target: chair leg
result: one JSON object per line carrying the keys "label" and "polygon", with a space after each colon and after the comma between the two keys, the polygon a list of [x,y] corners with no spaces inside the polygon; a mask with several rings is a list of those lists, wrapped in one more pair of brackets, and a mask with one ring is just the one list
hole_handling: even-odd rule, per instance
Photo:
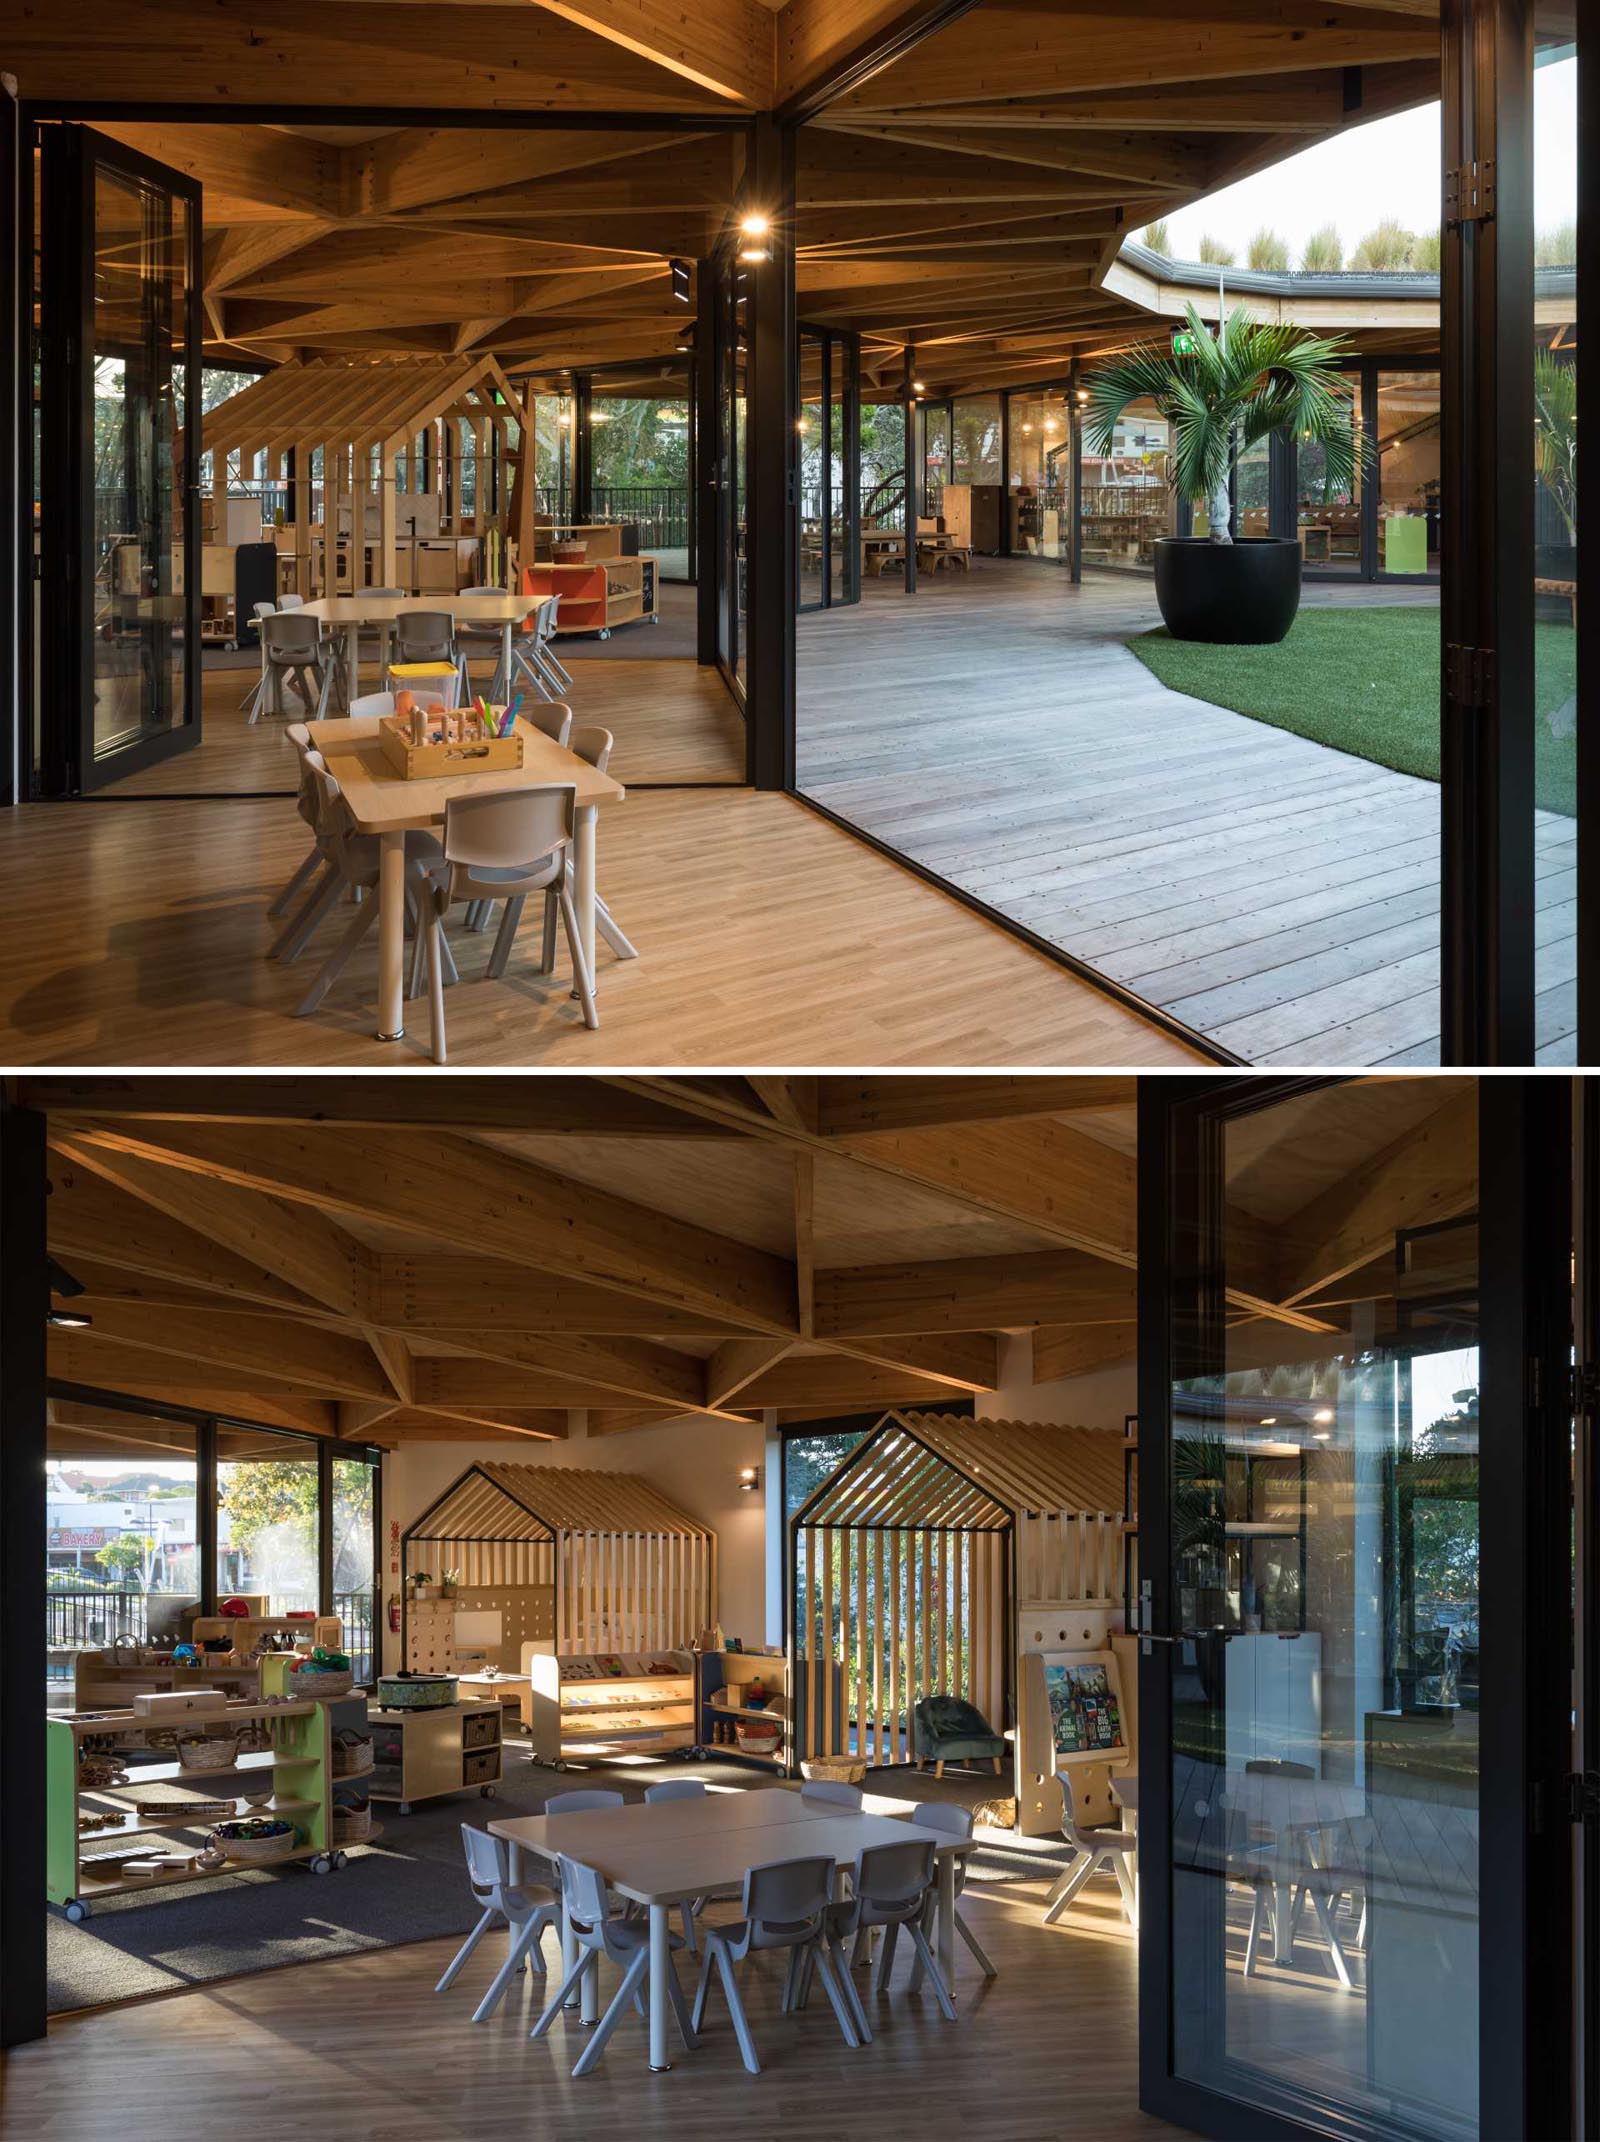
{"label": "chair leg", "polygon": [[1248,1979],[1252,1975],[1263,1939],[1269,1932],[1270,1908],[1266,1885],[1258,1882],[1252,1885],[1252,1909],[1243,1965],[1243,1976]]}
{"label": "chair leg", "polygon": [[713,1968],[717,1960],[716,1953],[709,1944],[701,1953],[702,1959],[691,2014],[692,2027],[697,2034],[703,2029]]}
{"label": "chair leg", "polygon": [[847,1985],[841,1985],[826,1943],[818,1941],[813,1948],[816,1969],[820,1976],[846,2044],[858,2050],[863,2042],[856,2029],[853,2012],[853,1997],[847,1989],[848,1975],[844,1973]]}
{"label": "chair leg", "polygon": [[1083,1887],[1093,1870],[1094,1862],[1090,1854],[1081,1852],[1079,1856],[1059,1879],[1046,1901],[1044,1924],[1052,1924]]}
{"label": "chair leg", "polygon": [[720,1954],[718,1960],[724,1990],[744,2066],[750,2074],[759,2074],[761,2070],[755,2043],[738,1989],[734,1972]]}
{"label": "chair leg", "polygon": [[313,890],[303,906],[274,941],[267,955],[289,965],[296,961],[330,909],[336,902],[342,887],[342,880],[333,864],[329,862],[325,864],[326,876]]}
{"label": "chair leg", "polygon": [[350,924],[303,1000],[295,1009],[294,1017],[307,1016],[318,1008],[341,973],[355,947],[377,920],[379,901],[374,897],[362,902]]}
{"label": "chair leg", "polygon": [[885,1992],[888,1986],[896,1951],[899,1928],[897,1924],[890,1924],[883,1932],[877,1970],[872,1989],[880,1996]]}
{"label": "chair leg", "polygon": [[667,1967],[667,1992],[679,2033],[686,2050],[694,2050],[698,2042],[682,1986],[677,1974],[676,1966],[669,1952]]}
{"label": "chair leg", "polygon": [[787,2013],[794,2011],[802,1999],[802,1985],[806,1952],[800,1946],[790,1950],[780,2011]]}
{"label": "chair leg", "polygon": [[955,1930],[979,1964],[985,1977],[993,1978],[998,1975],[996,1969],[973,1933],[968,1923],[958,1910],[955,1916]]}
{"label": "chair leg", "polygon": [[444,997],[444,935],[442,919],[434,909],[420,921],[419,927],[427,933],[430,1009],[430,1041],[432,1060],[440,1065],[447,1061],[447,1048]]}
{"label": "chair leg", "polygon": [[620,960],[638,958],[637,950],[615,922],[603,900],[596,895],[596,914],[597,930]]}
{"label": "chair leg", "polygon": [[574,903],[570,892],[563,880],[558,889],[571,954],[576,992],[579,998],[586,1027],[595,1031],[599,1024],[591,977],[585,956]]}
{"label": "chair leg", "polygon": [[1118,1851],[1111,1856],[1111,1863],[1118,1882],[1126,1915],[1133,1930],[1137,1932],[1139,1923],[1137,1893],[1127,1855]]}
{"label": "chair leg", "polygon": [[622,2018],[631,2008],[649,1967],[648,1948],[640,1948],[629,1962],[617,1992],[595,2028],[593,2034],[572,2071],[575,2078],[589,2073],[603,2054],[606,2043]]}
{"label": "chair leg", "polygon": [[434,1988],[435,1993],[442,1993],[451,1986],[463,1967],[498,1915],[496,1908],[491,1905],[484,1913],[459,1950]]}
{"label": "chair leg", "polygon": [[498,979],[503,975],[522,916],[526,895],[519,894],[505,902],[501,921],[486,969],[486,979]]}
{"label": "chair leg", "polygon": [[697,1953],[697,1947],[693,1915],[689,1902],[686,1900],[680,1904],[680,1917],[686,1948],[691,1955]]}
{"label": "chair leg", "polygon": [[1327,1943],[1335,1975],[1344,1992],[1349,1993],[1355,1991],[1350,1970],[1325,1900],[1319,1893],[1312,1892],[1311,1900],[1318,1927]]}
{"label": "chair leg", "polygon": [[954,2006],[930,1945],[919,1921],[914,1919],[908,1922],[908,1930],[942,2013],[948,2021],[956,2021]]}
{"label": "chair leg", "polygon": [[322,860],[320,851],[313,847],[286,884],[268,907],[267,914],[270,919],[281,917],[317,869]]}
{"label": "chair leg", "polygon": [[539,2016],[529,2034],[532,2039],[546,2035],[567,2002],[575,1993],[592,1959],[592,1951],[581,1947],[573,1964],[566,1974],[556,1992]]}
{"label": "chair leg", "polygon": [[505,1961],[470,2019],[475,2023],[486,2020],[494,2011],[512,1981],[520,1971],[531,1952],[541,1976],[546,1975],[543,1959],[538,1947],[538,1941],[545,1928],[553,1922],[553,1915],[546,1910],[536,1910],[518,1931]]}
{"label": "chair leg", "polygon": [[555,888],[551,887],[545,894],[539,973],[545,975],[554,974],[556,955],[556,943],[559,903]]}
{"label": "chair leg", "polygon": [[824,1947],[844,1993],[858,2039],[864,2045],[872,2042],[873,2036],[860,1991],[854,1983],[840,1943],[830,1941],[819,1945],[819,1950]]}

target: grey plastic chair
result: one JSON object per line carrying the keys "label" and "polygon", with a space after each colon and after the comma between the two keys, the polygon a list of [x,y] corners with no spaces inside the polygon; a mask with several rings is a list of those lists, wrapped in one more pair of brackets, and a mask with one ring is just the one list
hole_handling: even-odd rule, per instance
{"label": "grey plastic chair", "polygon": [[[535,2038],[545,2036],[570,1997],[575,1994],[584,1976],[602,1957],[623,1967],[623,1979],[572,2072],[576,2078],[592,2071],[619,2021],[638,2000],[650,1964],[649,1926],[611,1910],[604,1880],[595,1869],[564,1856],[559,1860],[563,1906],[567,1929],[577,1948],[576,1958],[529,2034]],[[679,1936],[670,1934],[666,1991],[685,2046],[692,2051],[697,2039],[671,1955],[683,1945]]]}
{"label": "grey plastic chair", "polygon": [[534,626],[531,633],[523,632],[513,638],[512,681],[522,680],[544,699],[556,699],[572,687],[572,677],[554,653],[559,597],[551,596],[539,600],[534,607]]}
{"label": "grey plastic chair", "polygon": [[[460,656],[458,664],[463,695],[471,695],[469,658],[475,651],[491,653],[496,664],[488,695],[492,701],[499,702],[509,697],[509,680],[505,674],[504,651],[504,628],[498,623],[481,625],[463,621],[459,614],[454,629]],[[461,590],[458,599],[462,604],[503,599],[507,591],[501,588],[483,587]]]}
{"label": "grey plastic chair", "polygon": [[[916,1805],[911,1816],[912,1824],[967,1843],[972,1841],[974,1824],[972,1810],[952,1803],[926,1802]],[[957,1907],[955,1911],[955,1930],[977,1961],[986,1977],[998,1976],[995,1968]],[[958,1906],[967,1878],[967,1858],[964,1853],[955,1859],[954,1891]],[[924,1931],[931,1937],[937,1916],[937,1896],[931,1891],[924,1918]],[[921,1960],[919,1955],[913,1967],[910,1987],[915,1990],[921,1979]]]}
{"label": "grey plastic chair", "polygon": [[250,707],[247,726],[257,722],[270,703],[271,687],[262,631],[263,620],[275,613],[277,606],[269,601],[258,601],[252,607],[252,615],[256,625],[260,665],[258,680],[247,691],[239,703],[240,708]]}
{"label": "grey plastic chair", "polygon": [[542,1978],[547,1972],[540,1946],[544,1932],[560,1925],[554,1894],[550,1889],[511,1881],[509,1848],[505,1840],[462,1824],[469,1880],[475,1899],[484,1906],[482,1916],[435,1987],[436,1994],[447,1990],[490,1927],[498,1920],[506,1924],[511,1937],[507,1958],[470,2019],[476,2024],[491,2015],[514,1978],[530,1960]]}
{"label": "grey plastic chair", "polygon": [[[719,1973],[746,2071],[760,2074],[759,2056],[738,1989],[735,1968],[754,1952],[780,1950],[813,1954],[845,2042],[855,2050],[863,2041],[857,2029],[853,1993],[841,1982],[844,1975],[825,1943],[835,1863],[826,1855],[776,1862],[747,1870],[743,1886],[741,1919],[728,1925],[703,1927],[703,1957],[691,2022],[697,2034],[703,2027],[713,1968]],[[798,1956],[791,1955],[791,1984]]]}
{"label": "grey plastic chair", "polygon": [[545,1803],[541,1811],[546,1816],[569,1814],[620,1807],[625,1804],[625,1796],[617,1790],[596,1788],[571,1790],[551,1796]]}
{"label": "grey plastic chair", "polygon": [[319,620],[279,608],[261,620],[263,657],[269,678],[271,710],[280,717],[286,712],[283,695],[285,677],[292,679],[307,709],[315,708],[314,719],[324,718],[333,687],[334,665],[325,660]]}
{"label": "grey plastic chair", "polygon": [[[313,898],[312,929],[345,888],[375,896],[380,876],[379,843],[375,836],[360,834],[338,784],[318,754],[309,754],[317,786],[318,840],[329,867],[325,884]],[[377,921],[380,904],[376,897],[361,898],[354,917],[301,1003],[294,1009],[297,1017],[307,1016],[319,1007],[358,944]],[[419,829],[405,833],[407,905],[411,914],[424,923],[428,914],[432,883],[425,870],[440,863],[439,841],[429,832]],[[303,937],[288,956],[297,956]],[[444,971],[440,965],[440,992]]]}
{"label": "grey plastic chair", "polygon": [[[563,747],[568,745],[572,724],[572,710],[562,702],[541,701],[523,705],[519,710],[519,719],[525,720]],[[469,906],[465,925],[477,934],[487,930],[495,904],[493,900],[478,900]],[[555,909],[547,905],[543,972],[553,969],[555,953]],[[571,859],[569,855],[569,878],[571,870]],[[597,927],[599,903],[597,898]]]}
{"label": "grey plastic chair", "polygon": [[[398,612],[394,622],[388,658],[389,669],[398,663],[451,662],[460,674],[461,665],[453,618],[450,612],[419,609]],[[382,681],[386,688],[392,688],[392,677],[386,673]]]}
{"label": "grey plastic chair", "polygon": [[1075,1776],[1069,1769],[1057,1772],[1063,1805],[1063,1833],[1078,1855],[1055,1884],[1046,1900],[1045,1923],[1052,1924],[1096,1872],[1111,1872],[1116,1878],[1129,1924],[1137,1931],[1138,1917],[1134,1872],[1137,1862],[1137,1835],[1123,1830],[1109,1787],[1109,1771],[1098,1765],[1083,1766]]}
{"label": "grey plastic chair", "polygon": [[[432,1051],[435,1062],[447,1061],[443,989],[444,919],[453,902],[501,898],[507,902],[485,975],[492,980],[503,973],[528,895],[539,891],[557,904],[566,930],[576,989],[587,1028],[598,1028],[598,1013],[566,865],[574,834],[575,786],[552,785],[447,800],[443,845],[443,866],[431,873],[423,911],[431,1012]],[[414,958],[411,993],[416,995],[421,978]]]}
{"label": "grey plastic chair", "polygon": [[271,919],[284,914],[293,900],[316,872],[323,858],[316,840],[317,808],[317,791],[312,769],[306,765],[306,754],[310,749],[309,729],[303,722],[288,724],[286,735],[297,751],[299,762],[299,784],[296,808],[299,815],[312,834],[312,845],[308,854],[266,910]]}
{"label": "grey plastic chair", "polygon": [[859,1786],[839,1781],[807,1779],[801,1784],[801,1799],[830,1803],[859,1814],[863,1805],[863,1792]]}
{"label": "grey plastic chair", "polygon": [[885,1989],[898,1935],[904,1929],[914,1946],[919,1970],[926,1972],[945,2020],[955,2021],[955,2011],[932,1951],[925,1925],[934,1879],[935,1843],[931,1836],[907,1836],[906,1840],[865,1848],[856,1859],[849,1899],[829,1905],[822,1940],[803,1958],[793,2005],[803,2008],[808,1994],[812,1965],[827,1955],[840,1975],[853,2010],[856,2029],[865,2043],[873,2037],[864,2007],[850,1979],[843,1953],[844,1940],[882,1930],[883,1940],[878,1991]]}

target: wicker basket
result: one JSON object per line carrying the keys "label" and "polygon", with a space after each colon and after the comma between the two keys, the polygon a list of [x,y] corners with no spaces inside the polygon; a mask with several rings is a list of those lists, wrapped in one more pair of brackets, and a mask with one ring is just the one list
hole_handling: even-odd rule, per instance
{"label": "wicker basket", "polygon": [[353,1685],[353,1671],[349,1669],[339,1670],[319,1669],[304,1665],[288,1676],[286,1687],[294,1697],[328,1700],[344,1696],[349,1693]]}
{"label": "wicker basket", "polygon": [[371,1834],[372,1814],[370,1806],[356,1808],[334,1805],[331,1820],[331,1842],[337,1845],[365,1842]]}
{"label": "wicker basket", "polygon": [[800,1765],[804,1778],[840,1783],[859,1784],[864,1778],[869,1767],[865,1760],[836,1755],[803,1759]]}
{"label": "wicker basket", "polygon": [[239,1748],[237,1735],[228,1735],[180,1740],[177,1747],[179,1763],[183,1770],[200,1773],[228,1770],[236,1766]]}
{"label": "wicker basket", "polygon": [[738,1748],[761,1754],[777,1754],[783,1739],[783,1722],[775,1718],[768,1722],[736,1718],[734,1722]]}
{"label": "wicker basket", "polygon": [[369,1739],[365,1739],[352,1746],[335,1741],[332,1748],[332,1776],[341,1779],[353,1778],[371,1772],[374,1767],[373,1742]]}
{"label": "wicker basket", "polygon": [[280,1834],[261,1838],[248,1838],[229,1834],[230,1825],[221,1825],[212,1833],[217,1845],[228,1861],[244,1865],[270,1865],[284,1860],[298,1849],[300,1838],[298,1830],[291,1824]]}

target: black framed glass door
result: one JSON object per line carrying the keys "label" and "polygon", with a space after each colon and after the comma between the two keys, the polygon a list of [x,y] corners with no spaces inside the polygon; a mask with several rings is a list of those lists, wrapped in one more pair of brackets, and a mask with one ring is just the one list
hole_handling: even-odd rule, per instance
{"label": "black framed glass door", "polygon": [[1564,1911],[1569,1660],[1569,1087],[1433,1077],[1403,1084],[1328,1080],[1150,1081],[1141,1097],[1140,1613],[1141,2095],[1146,2108],[1213,2136],[1363,2135],[1419,2142],[1567,2131],[1561,2018],[1528,2025],[1570,1970],[1570,1924]]}
{"label": "black framed glass door", "polygon": [[860,593],[861,450],[859,337],[801,326],[798,341],[799,398],[796,569],[796,604],[802,612],[858,601]]}
{"label": "black framed glass door", "polygon": [[200,740],[198,428],[184,419],[200,408],[201,220],[198,184],[83,126],[55,124],[40,129],[40,450],[35,622],[40,658],[41,778],[49,794],[85,793],[196,745]]}

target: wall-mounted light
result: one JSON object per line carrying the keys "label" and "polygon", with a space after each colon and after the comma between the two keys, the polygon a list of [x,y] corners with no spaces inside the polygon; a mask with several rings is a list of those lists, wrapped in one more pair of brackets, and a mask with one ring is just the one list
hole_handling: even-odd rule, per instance
{"label": "wall-mounted light", "polygon": [[757,1492],[760,1486],[760,1468],[753,1466],[747,1466],[740,1469],[737,1482],[740,1491],[752,1493]]}
{"label": "wall-mounted light", "polygon": [[769,217],[759,212],[751,212],[742,217],[740,223],[740,231],[743,236],[754,239],[767,237],[770,233],[771,227]]}
{"label": "wall-mounted light", "polygon": [[[48,1259],[49,1290],[51,1294],[71,1300],[83,1295],[87,1290],[84,1284],[55,1258]],[[78,1329],[92,1327],[92,1317],[83,1311],[52,1308],[47,1313],[47,1323],[54,1328]]]}
{"label": "wall-mounted light", "polygon": [[48,1313],[47,1322],[52,1328],[80,1329],[92,1326],[93,1318],[86,1313],[78,1311],[52,1310]]}
{"label": "wall-mounted light", "polygon": [[673,298],[683,304],[691,303],[691,269],[688,262],[679,258],[669,260],[670,291]]}

